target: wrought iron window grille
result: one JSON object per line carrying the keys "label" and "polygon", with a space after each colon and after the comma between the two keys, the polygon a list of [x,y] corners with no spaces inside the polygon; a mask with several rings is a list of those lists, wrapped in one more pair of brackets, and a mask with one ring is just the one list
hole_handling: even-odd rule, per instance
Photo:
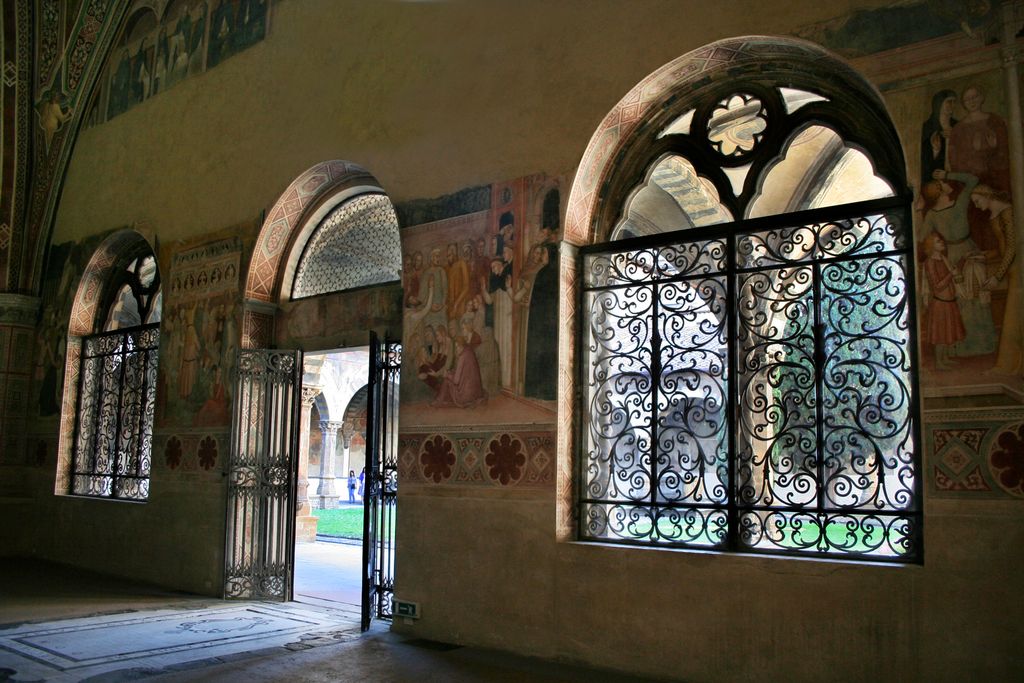
{"label": "wrought iron window grille", "polygon": [[920,470],[913,257],[909,203],[905,197],[893,197],[653,235],[585,247],[580,251],[582,282],[579,305],[584,323],[579,340],[581,411],[577,501],[580,539],[613,543],[711,549],[745,553],[826,557],[905,563],[922,561],[922,486]]}
{"label": "wrought iron window grille", "polygon": [[71,494],[143,502],[148,497],[152,452],[152,438],[160,332],[159,322],[90,335],[82,339],[75,431],[76,437],[72,458]]}

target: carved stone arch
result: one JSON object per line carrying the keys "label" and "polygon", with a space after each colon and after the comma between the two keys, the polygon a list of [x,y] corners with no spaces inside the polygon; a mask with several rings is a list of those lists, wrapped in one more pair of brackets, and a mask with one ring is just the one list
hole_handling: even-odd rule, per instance
{"label": "carved stone arch", "polygon": [[573,183],[566,212],[565,240],[577,246],[602,240],[599,225],[607,229],[618,206],[604,200],[616,189],[611,186],[629,177],[631,167],[638,164],[639,142],[649,132],[663,130],[710,90],[720,87],[723,82],[746,78],[767,77],[784,86],[798,88],[821,88],[853,107],[863,129],[878,136],[871,149],[882,151],[882,156],[874,159],[882,175],[892,178],[905,177],[906,168],[899,138],[877,89],[842,59],[812,42],[792,38],[757,36],[747,36],[721,40],[697,49],[666,64],[641,81],[607,114],[589,141]]}
{"label": "carved stone arch", "polygon": [[327,399],[324,391],[325,387],[322,387],[320,392],[313,398],[313,406],[317,409],[317,413],[320,421],[327,421],[331,419],[331,412],[330,403]]}
{"label": "carved stone arch", "polygon": [[382,191],[377,180],[364,168],[351,162],[335,160],[321,163],[310,168],[293,181],[269,211],[260,231],[248,269],[245,292],[246,299],[271,303],[279,300],[286,255],[290,254],[299,236],[298,231],[308,223],[315,224],[345,197],[344,190],[360,187]]}
{"label": "carved stone arch", "polygon": [[79,337],[95,332],[96,322],[106,283],[110,280],[113,271],[126,265],[136,258],[155,254],[153,249],[145,237],[134,229],[129,228],[117,231],[106,238],[97,248],[85,269],[78,286],[71,312],[68,331],[69,337],[74,336]]}
{"label": "carved stone arch", "polygon": [[[352,436],[360,427],[359,420],[365,421],[367,413],[368,385],[363,385],[350,398],[345,408],[342,419],[343,420],[346,444],[349,442]],[[363,424],[363,438],[365,438],[365,424]]]}
{"label": "carved stone arch", "polygon": [[343,414],[343,419],[346,421],[352,420],[354,417],[358,417],[360,410],[365,414],[367,404],[368,390],[368,385],[364,385],[352,395],[347,404]]}
{"label": "carved stone arch", "polygon": [[377,179],[360,165],[345,160],[332,160],[316,164],[298,176],[282,194],[268,212],[261,228],[249,262],[244,293],[245,309],[242,348],[257,348],[272,345],[274,337],[274,322],[278,304],[290,296],[290,288],[303,246],[323,218],[347,199],[366,193],[386,194]]}

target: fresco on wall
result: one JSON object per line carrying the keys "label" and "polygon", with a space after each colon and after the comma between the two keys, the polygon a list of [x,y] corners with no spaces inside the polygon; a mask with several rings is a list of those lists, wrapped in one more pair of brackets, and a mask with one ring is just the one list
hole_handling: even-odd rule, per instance
{"label": "fresco on wall", "polygon": [[45,418],[59,415],[62,402],[68,326],[77,288],[89,260],[96,249],[109,233],[105,233],[77,242],[67,242],[51,246],[42,282],[40,324],[34,364],[34,403],[39,417]]}
{"label": "fresco on wall", "polygon": [[239,302],[240,271],[243,242],[238,236],[197,244],[187,244],[173,254],[164,283],[164,299],[161,354],[159,370],[161,376],[157,410],[159,427],[169,424],[199,427],[225,426],[230,424],[231,385],[228,379],[233,366],[239,338],[240,310]]}
{"label": "fresco on wall", "polygon": [[993,3],[986,0],[921,0],[894,3],[888,7],[858,10],[847,15],[805,27],[796,32],[797,36],[819,44],[847,58],[859,57],[960,32],[983,38],[995,18]]}
{"label": "fresco on wall", "polygon": [[111,119],[180,82],[218,64],[224,60],[264,39],[269,22],[270,0],[174,0],[156,4],[157,13],[150,2],[136,2],[119,37],[115,42],[89,106],[85,125],[93,125]]}
{"label": "fresco on wall", "polygon": [[915,207],[919,264],[919,311],[925,388],[989,384],[1002,384],[1018,390],[1022,388],[1021,294],[1013,222],[1007,123],[1002,113],[1004,103],[990,101],[988,84],[980,79],[965,79],[921,93],[926,117],[920,125],[920,148]]}
{"label": "fresco on wall", "polygon": [[[488,204],[482,210],[479,190],[467,196],[476,202],[471,213],[444,216],[429,223],[403,229],[404,345],[402,427],[453,424],[550,423],[554,418],[557,375],[557,321],[558,243],[561,237],[561,209],[567,187],[565,179],[537,175],[491,185]],[[437,199],[433,209],[422,201],[414,208],[421,215],[438,215],[437,207],[462,206],[448,197]],[[398,207],[399,215],[411,213],[407,207]]]}

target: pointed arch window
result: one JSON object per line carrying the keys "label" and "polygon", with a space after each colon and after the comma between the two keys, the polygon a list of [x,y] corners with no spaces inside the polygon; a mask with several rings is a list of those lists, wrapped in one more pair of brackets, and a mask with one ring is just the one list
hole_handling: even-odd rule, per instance
{"label": "pointed arch window", "polygon": [[884,116],[854,95],[811,84],[773,80],[767,71],[708,80],[670,121],[640,127],[635,141],[605,187],[606,242],[581,249],[581,427],[577,501],[580,538],[604,542],[917,562],[921,556],[921,487],[918,452],[911,224],[900,153],[881,142],[896,140]]}
{"label": "pointed arch window", "polygon": [[149,490],[162,298],[159,273],[155,258],[150,253],[131,258],[126,264],[112,270],[96,314],[94,328],[99,331],[82,338],[78,382],[75,438],[72,453],[71,494],[139,501],[147,500]]}

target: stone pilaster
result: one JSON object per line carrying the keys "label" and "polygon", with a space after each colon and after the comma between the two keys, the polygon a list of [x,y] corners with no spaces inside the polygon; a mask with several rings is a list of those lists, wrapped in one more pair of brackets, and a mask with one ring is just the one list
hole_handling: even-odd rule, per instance
{"label": "stone pilaster", "polygon": [[300,435],[296,496],[296,539],[301,542],[306,541],[310,542],[315,540],[316,534],[317,518],[311,515],[311,508],[308,497],[308,471],[310,424],[311,409],[315,399],[321,392],[321,388],[314,386],[303,386],[301,394]]}

